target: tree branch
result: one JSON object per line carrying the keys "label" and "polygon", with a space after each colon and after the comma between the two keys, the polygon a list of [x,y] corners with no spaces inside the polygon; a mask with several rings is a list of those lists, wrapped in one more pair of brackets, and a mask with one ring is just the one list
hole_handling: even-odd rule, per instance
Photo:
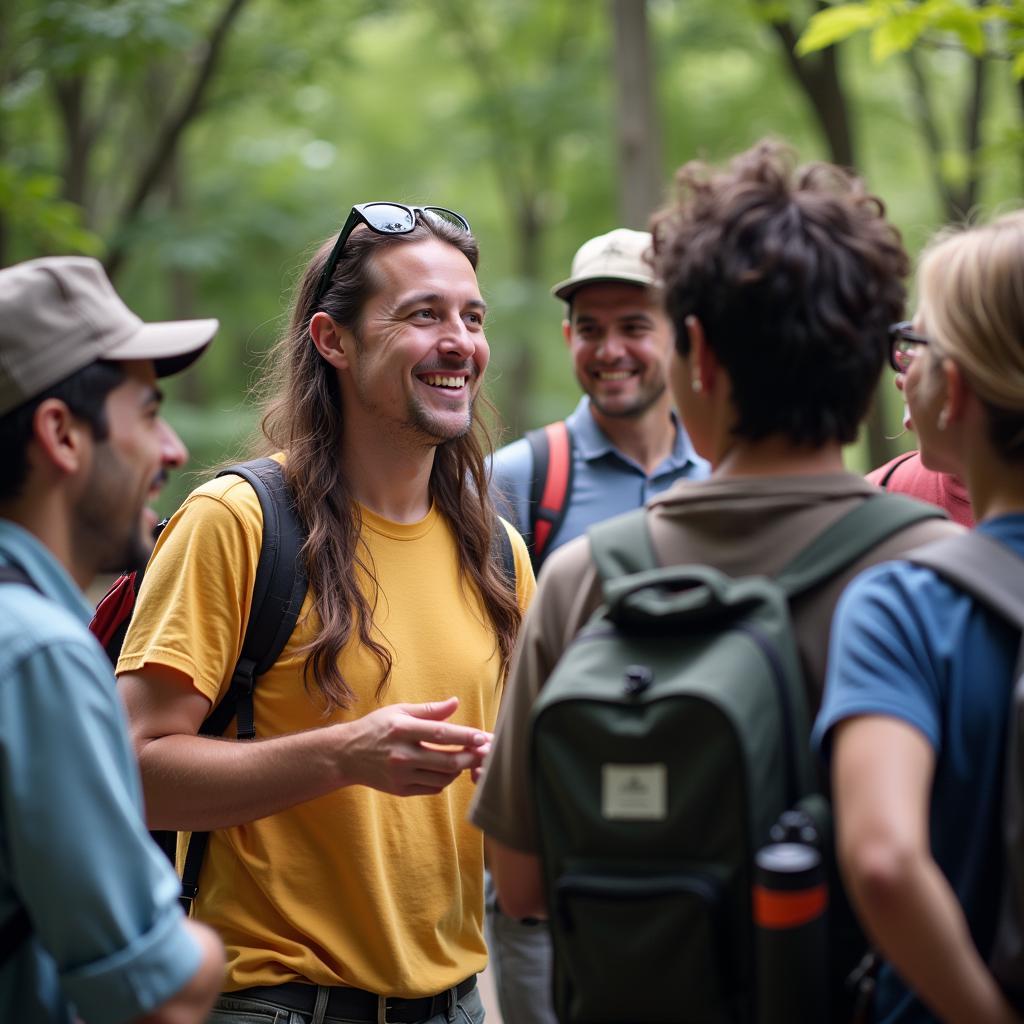
{"label": "tree branch", "polygon": [[207,41],[206,53],[197,71],[191,86],[179,109],[169,117],[162,127],[149,158],[142,169],[118,220],[113,243],[106,262],[107,274],[113,279],[127,254],[123,238],[125,230],[134,220],[148,197],[168,166],[185,129],[201,110],[206,91],[213,77],[231,27],[247,0],[228,0]]}
{"label": "tree branch", "polygon": [[[796,52],[798,33],[790,21],[773,20],[768,23],[779,41],[790,72],[810,105],[829,150],[831,160],[840,166],[855,167],[855,148],[848,107],[840,79],[836,46],[829,46],[813,57],[799,57]],[[825,5],[819,0],[817,6],[820,11]]]}
{"label": "tree branch", "polygon": [[941,167],[943,147],[932,103],[928,84],[918,55],[912,48],[904,54],[905,63],[911,77],[913,107],[919,129],[924,139],[930,158],[928,162],[936,190],[944,207],[944,213],[947,219],[952,219],[956,206],[956,202],[943,176]]}

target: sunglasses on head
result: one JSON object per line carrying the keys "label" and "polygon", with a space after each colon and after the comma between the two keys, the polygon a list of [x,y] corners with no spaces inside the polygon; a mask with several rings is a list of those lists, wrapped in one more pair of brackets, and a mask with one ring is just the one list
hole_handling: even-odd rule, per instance
{"label": "sunglasses on head", "polygon": [[379,234],[405,234],[414,231],[418,217],[427,216],[452,225],[466,232],[472,231],[468,221],[458,213],[442,207],[432,206],[411,206],[390,202],[371,202],[354,205],[340,232],[322,271],[315,290],[314,305],[318,305],[329,287],[332,276],[349,237],[354,229],[362,224]]}

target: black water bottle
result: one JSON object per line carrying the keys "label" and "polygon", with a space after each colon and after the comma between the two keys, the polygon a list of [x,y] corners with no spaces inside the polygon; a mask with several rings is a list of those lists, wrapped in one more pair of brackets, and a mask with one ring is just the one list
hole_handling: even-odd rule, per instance
{"label": "black water bottle", "polygon": [[823,1024],[828,1021],[827,884],[817,833],[809,816],[798,811],[784,813],[771,831],[772,842],[757,853],[753,905],[756,936],[757,1007],[756,1024]]}

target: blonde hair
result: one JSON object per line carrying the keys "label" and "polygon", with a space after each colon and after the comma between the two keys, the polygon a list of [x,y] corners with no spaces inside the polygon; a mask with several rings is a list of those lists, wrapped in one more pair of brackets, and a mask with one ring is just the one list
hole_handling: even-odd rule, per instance
{"label": "blonde hair", "polygon": [[991,423],[990,436],[1000,455],[1011,460],[1024,459],[1024,210],[1017,210],[985,225],[939,233],[922,255],[919,277],[921,301],[926,315],[928,332],[940,353],[953,359],[962,369],[976,395],[988,409]]}

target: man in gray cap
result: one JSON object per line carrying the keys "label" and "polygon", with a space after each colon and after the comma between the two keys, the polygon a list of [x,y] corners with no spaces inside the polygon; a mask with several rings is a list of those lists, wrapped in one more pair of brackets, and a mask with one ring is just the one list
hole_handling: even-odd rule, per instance
{"label": "man in gray cap", "polygon": [[218,328],[216,319],[145,324],[122,303],[96,260],[74,257],[35,259],[0,272],[0,593],[0,832],[0,1019],[61,1024],[80,1018],[92,1024],[115,1024],[144,1017],[148,1023],[202,1021],[219,990],[224,964],[222,946],[211,930],[186,920],[178,905],[179,881],[145,830],[140,782],[110,664],[87,628],[91,612],[81,593],[98,573],[137,567],[148,557],[155,515],[146,505],[157,494],[169,468],[179,466],[188,455],[174,431],[161,419],[157,378],[182,370],[200,355]]}
{"label": "man in gray cap", "polygon": [[[552,294],[567,303],[562,331],[583,396],[566,420],[529,433],[494,454],[492,483],[499,506],[527,540],[536,572],[551,551],[578,536],[594,523],[641,506],[682,478],[704,478],[708,472],[707,463],[696,454],[673,409],[666,381],[673,338],[648,258],[652,238],[648,232],[618,229],[584,242],[573,259],[570,278],[554,286]],[[503,914],[489,891],[487,924],[491,963],[504,1019],[519,1024],[554,1024],[550,990],[550,942],[545,924],[529,919],[520,922]]]}

